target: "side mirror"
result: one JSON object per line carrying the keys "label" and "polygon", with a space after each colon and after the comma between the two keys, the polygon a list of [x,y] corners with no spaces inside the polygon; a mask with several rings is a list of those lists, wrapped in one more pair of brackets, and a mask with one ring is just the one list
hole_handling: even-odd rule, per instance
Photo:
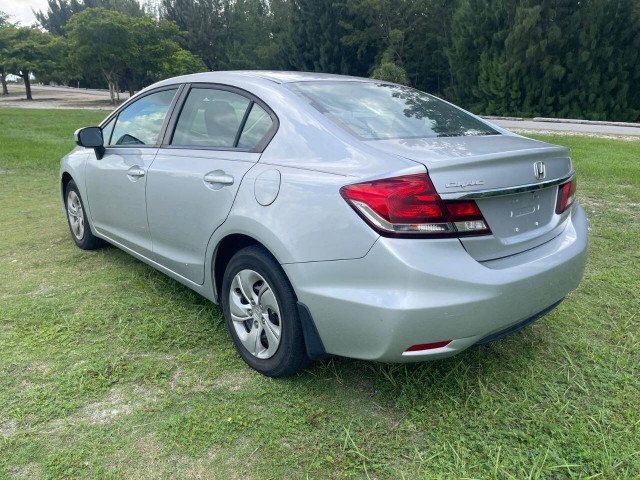
{"label": "side mirror", "polygon": [[94,148],[97,158],[100,159],[104,156],[104,149],[102,131],[100,127],[85,127],[75,131],[74,135],[76,144],[86,148]]}

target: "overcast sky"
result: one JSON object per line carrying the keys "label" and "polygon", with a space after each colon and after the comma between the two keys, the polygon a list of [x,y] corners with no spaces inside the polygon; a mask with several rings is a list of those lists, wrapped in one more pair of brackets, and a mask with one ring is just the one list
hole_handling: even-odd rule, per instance
{"label": "overcast sky", "polygon": [[45,10],[47,6],[47,0],[2,0],[0,3],[0,10],[12,16],[11,21],[15,22],[17,21],[24,25],[30,25],[36,22],[35,16],[33,15],[32,10]]}

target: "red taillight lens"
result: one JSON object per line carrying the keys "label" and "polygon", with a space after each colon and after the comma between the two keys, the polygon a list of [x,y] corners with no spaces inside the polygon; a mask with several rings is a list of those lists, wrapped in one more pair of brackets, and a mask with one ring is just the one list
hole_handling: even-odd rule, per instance
{"label": "red taillight lens", "polygon": [[474,201],[444,203],[436,191],[427,173],[389,178],[345,186],[339,191],[347,202],[368,222],[377,230],[383,234],[408,235],[424,234],[429,236],[438,235],[452,236],[460,232],[478,234],[491,233]]}
{"label": "red taillight lens", "polygon": [[561,214],[570,207],[573,203],[575,199],[575,194],[577,183],[575,176],[572,180],[559,186],[558,189],[558,194],[556,206],[556,214]]}
{"label": "red taillight lens", "polygon": [[447,210],[450,216],[454,219],[458,218],[467,217],[482,218],[482,215],[476,203],[472,201],[464,201],[460,202],[451,202],[446,204]]}

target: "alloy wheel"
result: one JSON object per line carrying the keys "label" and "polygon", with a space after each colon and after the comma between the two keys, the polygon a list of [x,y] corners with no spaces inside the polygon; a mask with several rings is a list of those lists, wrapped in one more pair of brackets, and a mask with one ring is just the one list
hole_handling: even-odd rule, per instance
{"label": "alloy wheel", "polygon": [[75,191],[70,190],[67,197],[67,213],[72,232],[75,238],[80,242],[84,236],[84,218],[82,204],[79,197]]}
{"label": "alloy wheel", "polygon": [[282,325],[279,306],[272,288],[260,274],[250,269],[244,269],[237,273],[231,283],[229,299],[230,312],[234,328],[240,341],[247,350],[254,356],[261,359],[271,358],[277,351],[280,344],[282,333]]}

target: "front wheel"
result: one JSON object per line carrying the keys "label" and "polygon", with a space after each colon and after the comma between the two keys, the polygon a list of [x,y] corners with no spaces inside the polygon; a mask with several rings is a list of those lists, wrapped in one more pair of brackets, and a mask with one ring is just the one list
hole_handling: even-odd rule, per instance
{"label": "front wheel", "polygon": [[237,350],[248,365],[264,375],[275,377],[291,376],[303,368],[310,362],[306,354],[303,334],[298,312],[295,294],[280,265],[264,248],[257,246],[250,246],[239,251],[230,261],[225,271],[222,289],[222,304],[227,327]]}
{"label": "front wheel", "polygon": [[105,241],[93,235],[89,224],[87,218],[84,206],[77,186],[72,179],[66,186],[65,191],[65,204],[68,222],[72,237],[77,246],[84,250],[92,250],[100,248],[106,245]]}

